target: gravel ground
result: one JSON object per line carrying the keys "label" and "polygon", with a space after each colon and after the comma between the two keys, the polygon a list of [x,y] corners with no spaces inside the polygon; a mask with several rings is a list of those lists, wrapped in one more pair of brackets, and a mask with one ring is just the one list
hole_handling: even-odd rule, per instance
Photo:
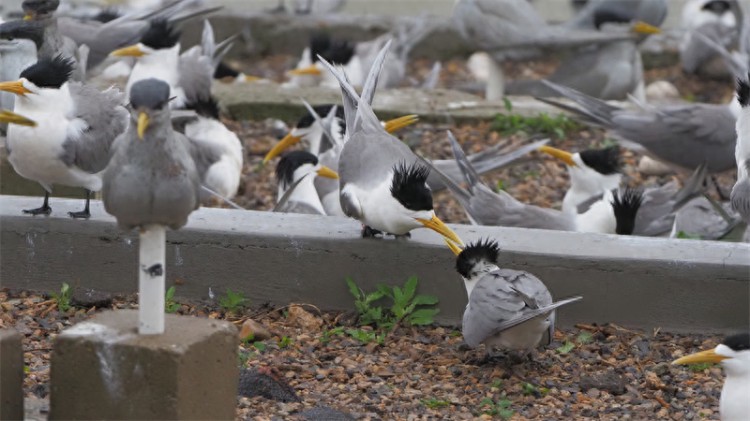
{"label": "gravel ground", "polygon": [[[304,410],[321,406],[345,412],[358,419],[505,419],[522,420],[563,419],[622,420],[671,419],[675,420],[718,419],[718,402],[722,381],[721,369],[717,366],[690,368],[669,365],[670,361],[688,353],[715,346],[721,338],[709,335],[682,335],[659,331],[643,332],[612,325],[577,325],[574,329],[557,330],[554,342],[546,349],[535,353],[532,360],[510,355],[483,362],[481,350],[467,350],[462,344],[460,332],[448,327],[399,327],[386,337],[382,345],[361,342],[343,332],[354,327],[351,314],[320,313],[313,306],[293,305],[278,309],[267,307],[227,314],[213,305],[202,303],[183,303],[178,312],[186,315],[230,320],[239,326],[250,317],[269,330],[268,339],[239,347],[240,364],[252,373],[270,373],[285,386],[280,388],[291,402],[282,402],[259,396],[238,398],[237,418],[257,420],[286,419]],[[41,412],[36,419],[44,419],[48,406],[50,353],[55,336],[64,329],[89,317],[100,310],[86,306],[61,312],[53,301],[40,294],[2,290],[0,294],[0,328],[14,327],[24,335],[24,355],[27,368],[24,387],[26,396]],[[98,300],[103,308],[137,308],[133,296],[116,296]],[[265,392],[258,385],[255,393]]]}
{"label": "gravel ground", "polygon": [[[243,181],[236,202],[247,209],[271,210],[276,200],[276,182],[273,173],[277,159],[264,167],[260,165],[262,158],[283,133],[278,133],[272,121],[226,121],[230,128],[236,131],[244,142],[247,154]],[[563,196],[569,185],[567,173],[562,163],[542,154],[531,154],[529,159],[511,168],[485,175],[484,180],[490,186],[502,185],[505,190],[521,201],[535,205],[559,208]],[[520,144],[536,133],[499,133],[494,131],[491,122],[470,125],[420,124],[402,130],[397,135],[422,155],[435,159],[453,158],[445,132],[452,130],[467,152],[476,152],[498,143]],[[719,103],[727,101],[733,93],[733,81],[709,81],[683,74],[678,65],[649,69],[646,73],[648,83],[658,80],[666,80],[677,86],[682,96],[693,100]],[[562,138],[553,135],[550,145],[574,152],[588,148],[608,146],[613,143],[601,129],[579,126],[566,132]],[[272,56],[252,63],[234,63],[246,72],[282,82],[285,71],[294,67],[297,58],[289,56]],[[624,149],[622,154],[627,183],[634,187],[661,184],[678,179],[676,175],[658,176],[644,176],[637,171],[639,155]],[[504,64],[508,78],[539,78],[554,70],[555,60]],[[468,219],[462,209],[448,191],[436,193],[435,203],[438,215],[447,222],[467,223]],[[472,80],[463,60],[444,61],[440,87],[456,87]],[[432,65],[429,60],[414,60],[410,65],[409,74],[419,81],[428,73]],[[725,192],[729,192],[735,180],[735,171],[730,171],[719,176],[718,180]]]}

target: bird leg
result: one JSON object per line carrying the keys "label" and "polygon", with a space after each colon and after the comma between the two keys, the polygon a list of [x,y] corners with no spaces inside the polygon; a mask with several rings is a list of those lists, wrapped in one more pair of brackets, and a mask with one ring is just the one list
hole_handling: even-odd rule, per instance
{"label": "bird leg", "polygon": [[374,238],[383,234],[382,231],[374,229],[368,226],[363,224],[362,233],[362,238]]}
{"label": "bird leg", "polygon": [[397,240],[404,240],[412,238],[410,232],[407,232],[407,233],[399,235],[400,234],[392,234],[388,233],[388,235],[392,235]]}
{"label": "bird leg", "polygon": [[45,190],[45,195],[43,204],[41,207],[33,209],[27,209],[23,210],[23,213],[28,214],[34,215],[34,216],[42,214],[45,215],[49,215],[51,212],[51,208],[48,204],[49,196],[49,192]]}
{"label": "bird leg", "polygon": [[69,216],[75,219],[88,219],[91,215],[89,209],[90,201],[90,197],[91,191],[85,188],[86,198],[85,207],[82,211],[76,212],[68,212]]}

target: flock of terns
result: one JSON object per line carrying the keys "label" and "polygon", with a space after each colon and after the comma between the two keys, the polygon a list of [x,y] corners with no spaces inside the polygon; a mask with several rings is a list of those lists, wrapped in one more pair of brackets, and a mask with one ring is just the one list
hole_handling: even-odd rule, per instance
{"label": "flock of terns", "polygon": [[[643,80],[639,63],[612,61],[620,54],[630,55],[645,33],[654,33],[666,14],[666,3],[658,0],[633,2],[592,1],[575,20],[560,26],[547,25],[525,0],[458,0],[453,14],[460,33],[487,53],[493,80],[488,80],[488,97],[506,91],[495,60],[518,60],[554,48],[574,48],[587,65],[585,89],[565,77],[576,65],[563,63],[552,78],[529,85],[542,100],[578,114],[586,122],[607,128],[628,147],[634,147],[690,174],[682,189],[666,186],[643,189],[621,188],[617,148],[571,153],[547,146],[545,140],[533,142],[507,154],[491,149],[468,157],[451,133],[447,133],[456,159],[431,161],[415,154],[391,133],[417,120],[413,114],[382,123],[370,107],[378,87],[403,78],[403,61],[425,29],[417,26],[359,45],[316,35],[293,74],[292,84],[332,84],[341,90],[343,104],[312,107],[305,102],[308,112],[263,161],[282,155],[277,165],[279,211],[344,215],[361,221],[363,237],[385,236],[408,237],[411,230],[426,227],[440,234],[456,256],[456,268],[465,283],[469,299],[461,331],[468,346],[529,351],[552,340],[556,308],[582,299],[576,296],[555,302],[546,286],[530,273],[498,267],[499,244],[490,238],[466,245],[434,212],[432,191],[448,187],[474,223],[627,235],[659,235],[674,229],[675,211],[703,192],[708,175],[737,166],[739,176],[730,200],[739,217],[728,217],[725,228],[750,223],[750,87],[748,80],[747,39],[740,39],[739,55],[697,31],[691,36],[703,38],[730,70],[740,69],[736,95],[726,107],[701,104],[654,106],[637,99],[637,111],[603,101],[630,93]],[[182,52],[176,24],[215,10],[180,2],[98,21],[56,17],[59,0],[24,0],[24,19],[0,24],[3,106],[0,121],[7,123],[6,144],[9,162],[20,176],[38,182],[46,190],[42,207],[23,211],[31,215],[50,214],[49,194],[56,183],[86,190],[86,208],[69,216],[88,219],[90,192],[101,191],[104,206],[123,229],[146,229],[153,224],[180,229],[192,211],[215,196],[230,202],[238,188],[244,159],[241,141],[219,120],[219,107],[210,90],[214,76],[229,74],[240,84],[253,78],[227,68],[221,61],[232,40],[215,43],[212,27],[206,20],[201,44]],[[523,204],[503,191],[495,191],[481,182],[480,174],[505,166],[535,149],[566,162],[572,183],[560,211]],[[674,363],[723,362],[727,376],[720,403],[723,420],[748,419],[750,403],[750,334],[733,335],[713,350],[677,359]],[[85,80],[90,72],[128,72],[125,94],[114,87],[101,91]],[[624,23],[627,31],[601,29],[609,23]],[[307,150],[281,153],[301,141]],[[551,92],[572,102],[549,98]],[[395,50],[392,64],[388,51]]]}

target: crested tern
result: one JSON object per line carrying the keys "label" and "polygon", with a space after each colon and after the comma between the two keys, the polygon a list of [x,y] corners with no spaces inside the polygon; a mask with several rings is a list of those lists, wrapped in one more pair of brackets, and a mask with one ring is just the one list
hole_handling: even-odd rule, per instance
{"label": "crested tern", "polygon": [[[33,22],[16,21],[0,24],[0,80],[5,81],[18,79],[22,71],[37,61],[37,53],[43,42],[44,31],[41,25]],[[15,95],[3,91],[0,95],[0,108],[13,109]]]}
{"label": "crested tern", "polygon": [[76,218],[88,218],[90,193],[102,189],[102,172],[108,163],[112,142],[127,127],[127,111],[122,107],[123,95],[114,88],[101,92],[88,85],[69,81],[74,68],[73,61],[59,56],[53,59],[42,59],[22,72],[18,81],[0,83],[0,91],[11,92],[17,96],[14,111],[38,122],[36,127],[12,125],[8,128],[7,143],[9,151],[8,159],[16,172],[23,177],[37,182],[45,189],[45,198],[42,207],[23,211],[34,215],[51,213],[48,200],[54,184],[85,188],[86,192],[85,208],[79,212],[71,212],[70,216]]}
{"label": "crested tern", "polygon": [[550,292],[543,282],[528,272],[509,269],[499,267],[497,259],[500,248],[497,242],[489,239],[485,241],[480,240],[468,245],[463,249],[446,240],[451,250],[457,255],[456,269],[463,279],[468,297],[468,303],[464,312],[462,322],[462,333],[465,343],[470,347],[474,348],[484,343],[488,355],[496,348],[529,352],[540,346],[548,345],[554,339],[555,319],[555,311],[558,307],[578,301],[583,298],[579,296],[554,302]]}
{"label": "crested tern", "polygon": [[274,211],[290,213],[300,213],[326,215],[327,213],[315,188],[314,181],[317,176],[333,179],[338,179],[338,174],[328,167],[320,164],[316,156],[306,151],[292,151],[282,156],[277,165],[276,172],[278,183],[278,201],[280,202],[288,189],[295,189],[286,199],[286,203]]}
{"label": "crested tern", "polygon": [[[403,143],[386,132],[371,109],[368,102],[371,98],[360,98],[346,77],[321,57],[321,62],[338,79],[341,86],[347,137],[339,158],[340,194],[341,207],[346,215],[358,220],[363,224],[362,236],[371,236],[380,232],[402,236],[417,228],[426,227],[459,244],[463,244],[458,236],[435,215],[431,191],[426,183],[429,169],[419,163],[417,156]],[[373,65],[373,69],[380,69],[390,44],[386,44]],[[363,92],[368,91],[369,80]]]}
{"label": "crested tern", "polygon": [[637,102],[639,109],[630,110],[615,106],[572,89],[544,80],[545,84],[556,91],[562,96],[575,102],[578,107],[565,104],[546,98],[537,98],[541,101],[573,113],[589,124],[603,127],[626,147],[644,153],[684,171],[692,171],[705,162],[709,173],[725,171],[735,166],[734,152],[736,136],[733,128],[739,112],[739,106],[736,97],[727,105],[696,104],[653,106]]}
{"label": "crested tern", "polygon": [[186,224],[189,214],[200,206],[200,177],[188,149],[188,140],[181,134],[173,130],[170,118],[170,89],[168,83],[155,79],[144,79],[133,84],[130,93],[130,125],[116,140],[111,160],[104,171],[102,197],[105,210],[117,218],[118,225],[125,230],[136,228],[145,229],[150,225],[164,225],[176,230]]}
{"label": "crested tern", "polygon": [[672,364],[715,363],[720,363],[724,370],[726,377],[721,393],[719,409],[721,421],[744,421],[750,413],[750,370],[750,334],[746,332],[726,337],[721,343],[713,349],[691,354],[673,361]]}
{"label": "crested tern", "polygon": [[[496,192],[483,183],[452,133],[447,133],[457,162],[468,187],[463,189],[458,183],[435,167],[431,168],[440,175],[463,208],[472,223],[481,225],[518,227],[583,232],[594,232],[627,235],[633,234],[635,221],[642,198],[642,192],[628,189],[622,192],[606,190],[602,198],[590,206],[586,212],[580,214],[539,207],[522,203],[503,190]],[[429,165],[429,161],[423,161]]]}

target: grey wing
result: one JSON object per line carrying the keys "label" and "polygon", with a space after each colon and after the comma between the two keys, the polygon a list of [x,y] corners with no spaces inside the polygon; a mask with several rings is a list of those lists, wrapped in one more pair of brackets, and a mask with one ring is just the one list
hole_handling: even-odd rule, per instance
{"label": "grey wing", "polygon": [[661,186],[644,189],[643,200],[636,216],[634,235],[651,236],[659,235],[669,231],[672,227],[674,219],[674,197],[678,190],[678,186],[673,182]]}
{"label": "grey wing", "polygon": [[660,159],[691,171],[705,162],[712,173],[726,170],[735,167],[734,151],[736,138],[735,118],[727,106],[706,104],[692,104],[688,105],[658,108],[653,112],[617,112],[612,119],[612,129],[617,136],[624,140],[638,144]]}
{"label": "grey wing", "polygon": [[187,149],[194,162],[197,172],[201,180],[203,180],[208,169],[221,158],[222,150],[219,145],[205,143],[194,140],[185,136]]}
{"label": "grey wing", "polygon": [[200,179],[193,160],[188,150],[188,140],[181,133],[172,132],[173,138],[164,140],[168,143],[168,150],[171,160],[155,172],[153,183],[153,222],[162,224],[174,229],[182,227],[187,221],[189,214],[200,206]]}
{"label": "grey wing", "polygon": [[464,315],[464,323],[462,330],[465,341],[470,346],[475,346],[491,336],[538,315],[535,311],[548,306],[552,304],[552,298],[546,287],[539,279],[526,272],[507,269],[499,269],[484,276],[478,281],[469,299],[469,304]]}
{"label": "grey wing", "polygon": [[179,69],[179,85],[185,93],[185,97],[188,103],[201,99],[209,98],[211,94],[211,87],[213,71],[212,63],[210,57],[201,54],[201,46],[195,46],[180,56]]}
{"label": "grey wing", "polygon": [[355,184],[361,188],[373,187],[382,182],[387,174],[399,163],[411,164],[419,160],[408,147],[396,138],[384,132],[380,134],[366,134],[361,131],[353,134],[342,150],[339,160],[339,172],[341,187],[343,188],[349,183]]}
{"label": "grey wing", "polygon": [[116,138],[127,129],[128,120],[127,112],[121,104],[124,98],[121,92],[113,88],[101,92],[90,86],[73,82],[69,84],[72,97],[75,103],[75,108],[73,117],[82,121],[85,125],[78,136],[69,136],[62,145],[63,150],[61,160],[68,166],[73,165],[89,173],[96,173],[102,171],[107,166],[111,152],[111,147]]}
{"label": "grey wing", "polygon": [[148,209],[150,181],[148,173],[131,161],[131,154],[128,149],[129,139],[123,134],[118,137],[112,159],[103,174],[102,199],[105,209],[108,213],[116,217],[120,227],[126,230],[142,225],[144,221],[148,219],[149,215]]}
{"label": "grey wing", "polygon": [[504,191],[493,192],[490,188],[482,184],[476,186],[467,211],[472,219],[482,225],[517,227],[569,231],[575,231],[575,221],[566,214],[560,211],[522,203]]}
{"label": "grey wing", "polygon": [[735,28],[730,28],[719,22],[709,22],[695,29],[693,33],[689,34],[687,41],[681,46],[680,53],[680,59],[683,70],[689,73],[695,73],[704,65],[718,55],[717,51],[710,45],[705,42],[698,33],[702,35],[720,46],[725,47],[731,42],[731,36]]}

